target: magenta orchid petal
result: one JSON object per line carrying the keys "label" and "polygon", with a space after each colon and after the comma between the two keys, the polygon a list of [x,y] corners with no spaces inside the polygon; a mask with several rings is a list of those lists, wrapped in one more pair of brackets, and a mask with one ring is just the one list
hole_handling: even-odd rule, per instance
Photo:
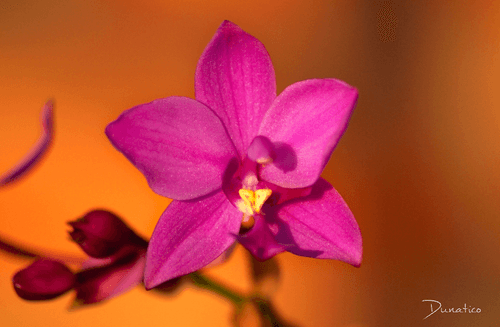
{"label": "magenta orchid petal", "polygon": [[269,108],[276,96],[276,86],[274,69],[267,51],[261,42],[231,22],[225,21],[221,25],[212,39],[205,49],[198,63],[195,76],[195,89],[196,99],[210,107],[221,119],[228,131],[230,136],[239,152],[240,158],[243,158],[250,143],[256,135],[265,113]]}
{"label": "magenta orchid petal", "polygon": [[220,191],[198,200],[186,201],[173,201],[167,208],[160,218],[151,237],[147,253],[147,261],[145,273],[145,282],[146,288],[150,289],[170,279],[198,270],[213,261],[232,245],[235,240],[234,236],[239,231],[242,215],[227,199],[224,192]]}
{"label": "magenta orchid petal", "polygon": [[206,268],[211,268],[222,264],[226,262],[230,258],[236,247],[238,243],[235,238],[235,240],[232,245],[231,245],[218,257],[210,263],[209,264],[204,267]]}
{"label": "magenta orchid petal", "polygon": [[4,186],[17,180],[28,172],[35,164],[39,162],[47,151],[53,139],[54,130],[53,115],[53,101],[48,100],[42,109],[41,116],[42,133],[35,145],[34,145],[30,151],[17,165],[0,177],[0,186]]}
{"label": "magenta orchid petal", "polygon": [[252,229],[245,233],[237,236],[238,241],[257,259],[263,261],[268,259],[286,250],[286,247],[276,241],[273,234],[266,223],[265,218],[260,215],[255,215],[255,224]]}
{"label": "magenta orchid petal", "polygon": [[158,194],[178,200],[184,200],[193,199],[207,194],[221,187],[224,171],[230,160],[236,156],[236,151],[224,127],[217,116],[206,106],[195,100],[182,97],[169,97],[134,107],[124,112],[118,119],[107,126],[106,134],[116,148],[124,154],[145,176],[151,188]]}
{"label": "magenta orchid petal", "polygon": [[357,93],[356,89],[339,80],[331,79],[314,79],[296,83],[286,88],[276,99],[264,118],[258,134],[268,137],[274,144],[276,157],[274,162],[262,168],[260,178],[286,188],[297,188],[310,186],[318,179],[331,154],[345,130],[357,100]]}
{"label": "magenta orchid petal", "polygon": [[319,258],[340,260],[355,266],[359,266],[362,258],[362,239],[358,225],[347,205],[337,191],[324,179],[320,178],[314,185],[309,196],[290,201],[276,208],[277,212],[275,235],[277,242],[281,244],[287,244],[286,250],[298,255]]}
{"label": "magenta orchid petal", "polygon": [[274,184],[266,182],[263,182],[262,185],[272,190],[273,193],[266,203],[272,206],[281,204],[287,201],[294,200],[292,199],[308,196],[311,192],[312,188],[310,185],[309,187],[292,189],[283,188]]}

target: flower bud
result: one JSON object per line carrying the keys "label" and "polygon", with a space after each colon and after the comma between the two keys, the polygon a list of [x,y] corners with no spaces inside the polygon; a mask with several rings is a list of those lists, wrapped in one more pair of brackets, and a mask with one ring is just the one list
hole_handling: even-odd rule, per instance
{"label": "flower bud", "polygon": [[108,257],[114,254],[125,245],[136,245],[144,241],[138,236],[116,215],[106,210],[93,210],[84,215],[83,217],[73,222],[68,223],[74,230],[68,233],[74,241],[79,244],[83,251],[91,257],[100,258]]}
{"label": "flower bud", "polygon": [[[112,298],[129,290],[142,282],[144,274],[145,260],[145,249],[135,252],[130,252],[122,256],[117,258],[108,264],[100,266],[95,266],[91,268],[82,270],[76,273],[76,284],[75,282],[76,298],[72,305],[72,310],[82,306],[100,302]],[[91,261],[98,260],[92,258]]]}
{"label": "flower bud", "polygon": [[19,297],[32,301],[53,299],[72,289],[75,283],[75,276],[65,265],[55,260],[43,259],[39,259],[24,269],[16,273],[12,279],[14,288]]}

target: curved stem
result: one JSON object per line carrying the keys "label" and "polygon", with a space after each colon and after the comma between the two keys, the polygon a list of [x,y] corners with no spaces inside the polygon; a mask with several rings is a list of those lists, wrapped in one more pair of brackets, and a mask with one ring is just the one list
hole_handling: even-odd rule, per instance
{"label": "curved stem", "polygon": [[24,249],[21,248],[4,239],[4,238],[0,236],[0,251],[2,251],[15,256],[19,256],[29,258],[33,258],[38,257],[38,255],[28,250]]}
{"label": "curved stem", "polygon": [[195,272],[188,275],[195,286],[208,290],[230,300],[240,311],[245,303],[253,303],[257,309],[261,320],[262,326],[268,327],[283,327],[287,326],[291,327],[291,325],[282,321],[271,302],[262,298],[251,296],[245,296],[237,292],[217,281],[198,272]]}
{"label": "curved stem", "polygon": [[20,246],[13,242],[0,235],[0,251],[13,256],[24,258],[34,258],[43,257],[64,262],[70,264],[80,264],[84,262],[86,258],[80,257],[76,257],[71,255],[59,253],[54,253],[49,251],[37,250],[31,250],[24,247]]}
{"label": "curved stem", "polygon": [[247,300],[246,296],[242,295],[219,282],[215,280],[203,275],[198,272],[194,272],[189,275],[194,285],[201,288],[206,289],[215,293],[229,300],[238,307],[239,307]]}

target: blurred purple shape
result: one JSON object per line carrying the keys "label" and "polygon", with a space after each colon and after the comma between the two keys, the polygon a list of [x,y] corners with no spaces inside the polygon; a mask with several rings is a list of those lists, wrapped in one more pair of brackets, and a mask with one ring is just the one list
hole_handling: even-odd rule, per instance
{"label": "blurred purple shape", "polygon": [[42,133],[36,144],[32,148],[28,154],[14,167],[9,171],[0,177],[0,187],[16,181],[23,176],[39,162],[48,149],[52,141],[54,132],[53,113],[53,100],[48,100],[42,109],[41,116]]}

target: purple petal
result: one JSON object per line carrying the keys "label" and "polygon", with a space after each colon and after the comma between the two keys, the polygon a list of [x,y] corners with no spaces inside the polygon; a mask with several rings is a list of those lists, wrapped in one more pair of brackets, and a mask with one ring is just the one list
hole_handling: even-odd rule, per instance
{"label": "purple petal", "polygon": [[357,222],[347,205],[337,191],[326,181],[320,178],[314,185],[311,194],[306,197],[287,202],[277,208],[276,232],[275,237],[280,244],[289,244],[286,250],[295,254],[308,257],[340,260],[359,267],[362,257],[362,238]]}
{"label": "purple petal", "polygon": [[37,142],[26,156],[14,167],[9,171],[0,177],[0,186],[6,185],[17,180],[29,171],[35,164],[39,162],[48,149],[53,139],[53,101],[48,100],[42,109],[41,116],[42,133]]}
{"label": "purple petal", "polygon": [[273,164],[267,165],[261,170],[261,178],[265,180],[287,188],[297,188],[310,186],[318,179],[331,154],[345,130],[357,100],[357,93],[356,89],[340,81],[332,79],[315,79],[295,83],[284,90],[276,99],[264,118],[258,134],[268,137],[275,145],[276,158]]}
{"label": "purple petal", "polygon": [[213,195],[207,196],[202,199],[193,201],[173,201],[161,216],[152,235],[147,252],[147,261],[145,273],[145,282],[146,288],[150,289],[168,280],[197,270],[207,265],[221,255],[235,240],[234,234],[237,234],[241,223],[242,215],[227,199],[223,192],[219,191]]}
{"label": "purple petal", "polygon": [[237,155],[234,147],[218,117],[208,108],[196,100],[180,97],[169,97],[138,106],[125,111],[118,119],[107,126],[106,134],[116,148],[124,154],[145,176],[151,188],[158,194],[178,200],[192,199],[209,193],[220,188],[222,184],[223,174],[229,161]]}
{"label": "purple petal", "polygon": [[75,287],[77,295],[73,306],[96,303],[121,294],[142,282],[144,274],[145,260],[145,251],[137,252],[132,252],[112,262],[108,265],[93,268],[80,271],[76,274],[77,282]]}
{"label": "purple petal", "polygon": [[23,299],[32,301],[39,300],[46,300],[54,298],[64,293],[73,288],[75,281],[75,277],[73,274],[65,265],[58,261],[45,259],[41,259],[34,262],[24,269],[16,273],[13,277],[13,285],[16,292]]}
{"label": "purple petal", "polygon": [[272,206],[281,204],[287,201],[294,200],[292,199],[308,196],[311,192],[312,188],[311,186],[303,188],[290,189],[284,188],[268,182],[261,182],[260,184],[262,188],[268,188],[272,190],[272,194],[270,198],[266,202],[267,205]]}
{"label": "purple petal", "polygon": [[205,266],[205,268],[211,268],[222,264],[226,262],[230,258],[234,251],[238,243],[235,239],[232,245],[231,245],[220,255],[214,260],[212,262]]}
{"label": "purple petal", "polygon": [[221,25],[212,39],[205,49],[198,63],[195,78],[196,99],[204,103],[216,112],[228,130],[230,136],[237,148],[241,159],[245,156],[247,148],[259,129],[260,124],[265,113],[269,108],[276,95],[276,86],[274,69],[268,53],[263,44],[258,40],[244,31],[233,23],[225,20]]}
{"label": "purple petal", "polygon": [[285,251],[285,246],[277,243],[273,234],[267,225],[264,218],[260,215],[255,215],[255,224],[250,231],[237,236],[238,241],[256,258],[261,261],[266,260],[284,251]]}

